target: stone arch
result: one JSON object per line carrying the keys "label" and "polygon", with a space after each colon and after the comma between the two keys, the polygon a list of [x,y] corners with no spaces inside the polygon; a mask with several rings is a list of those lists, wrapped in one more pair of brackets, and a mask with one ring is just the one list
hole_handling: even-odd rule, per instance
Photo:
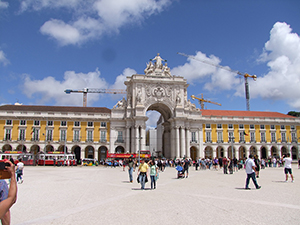
{"label": "stone arch", "polygon": [[48,152],[54,152],[55,151],[53,146],[52,145],[49,145],[45,146],[45,151]]}
{"label": "stone arch", "polygon": [[287,155],[288,152],[289,154],[289,151],[286,146],[282,146],[281,149],[281,158],[283,155]]}
{"label": "stone arch", "polygon": [[261,152],[261,158],[263,159],[267,159],[267,148],[264,146],[262,146],[260,150]]}
{"label": "stone arch", "polygon": [[292,152],[292,156],[291,156],[293,160],[298,160],[299,155],[298,148],[296,146],[292,146],[291,151]]}
{"label": "stone arch", "polygon": [[3,152],[8,151],[12,151],[12,146],[9,144],[5,144],[4,146],[3,144],[2,150]]}
{"label": "stone arch", "polygon": [[32,145],[30,149],[30,153],[33,153],[35,156],[39,151],[40,153],[40,146],[38,145]]}
{"label": "stone arch", "polygon": [[216,150],[216,154],[217,158],[223,158],[225,156],[224,152],[224,148],[222,146],[218,146]]}
{"label": "stone arch", "polygon": [[26,153],[27,152],[27,148],[26,145],[22,144],[21,144],[17,146],[16,150],[19,151]]}
{"label": "stone arch", "polygon": [[85,149],[85,158],[89,158],[94,159],[95,157],[94,151],[94,147],[90,145],[88,145]]}
{"label": "stone arch", "polygon": [[252,154],[254,156],[258,155],[258,152],[256,147],[255,146],[251,146],[249,150],[249,154]]}
{"label": "stone arch", "polygon": [[239,151],[239,157],[240,159],[244,159],[248,157],[246,154],[246,148],[244,146],[240,146]]}
{"label": "stone arch", "polygon": [[279,156],[278,153],[278,149],[274,146],[272,146],[270,150],[271,150],[271,157],[278,157]]}
{"label": "stone arch", "polygon": [[100,161],[101,160],[105,160],[107,155],[108,150],[106,146],[100,146],[98,149],[98,160]]}
{"label": "stone arch", "polygon": [[148,106],[144,106],[146,107],[146,109],[144,113],[145,115],[147,111],[153,110],[159,112],[162,116],[164,120],[164,121],[168,121],[169,119],[173,117],[172,111],[170,106],[167,106],[166,104],[159,102],[161,103],[157,103],[151,104],[151,102]]}
{"label": "stone arch", "polygon": [[213,155],[213,148],[211,146],[207,146],[204,150],[204,158],[208,158],[212,159]]}
{"label": "stone arch", "polygon": [[232,158],[232,154],[234,158],[235,157],[236,157],[235,153],[235,149],[233,146],[233,152],[232,150],[232,146],[229,146],[227,149],[227,154],[228,158]]}
{"label": "stone arch", "polygon": [[76,145],[72,147],[71,152],[75,154],[75,157],[77,161],[77,164],[80,165],[81,163],[81,147],[77,145]]}
{"label": "stone arch", "polygon": [[125,153],[125,150],[123,146],[117,146],[115,149],[115,153]]}
{"label": "stone arch", "polygon": [[145,116],[147,111],[155,111],[161,114],[160,120],[162,125],[161,133],[157,135],[161,135],[162,136],[157,138],[161,143],[162,149],[158,151],[162,152],[161,153],[161,156],[169,158],[171,157],[171,122],[169,121],[173,116],[172,110],[171,110],[170,106],[165,103],[161,102],[157,103],[158,102],[151,102],[153,101],[149,102],[145,109]]}
{"label": "stone arch", "polygon": [[198,153],[198,149],[194,146],[193,145],[190,149],[190,155],[192,159],[193,160],[197,160],[198,156],[199,158]]}
{"label": "stone arch", "polygon": [[66,149],[66,153],[68,153],[68,149],[67,145],[65,150],[65,145],[60,145],[58,148],[59,153],[60,152],[64,152]]}

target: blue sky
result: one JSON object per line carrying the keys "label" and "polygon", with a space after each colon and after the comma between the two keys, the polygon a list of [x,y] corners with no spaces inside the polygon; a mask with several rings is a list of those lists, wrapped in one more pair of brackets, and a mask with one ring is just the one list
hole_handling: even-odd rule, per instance
{"label": "blue sky", "polygon": [[[82,106],[82,94],[65,94],[64,89],[103,88],[125,88],[124,82],[126,77],[136,73],[143,74],[147,62],[159,52],[163,59],[167,59],[172,75],[179,75],[185,77],[190,85],[188,89],[189,99],[192,94],[199,97],[202,92],[205,99],[220,103],[222,107],[212,104],[205,104],[206,109],[246,110],[246,103],[244,91],[244,80],[236,74],[178,55],[177,52],[182,52],[210,62],[253,75],[257,75],[257,81],[249,79],[250,89],[250,109],[254,111],[275,111],[283,113],[294,110],[300,112],[300,0],[263,0],[259,1],[237,0],[77,0],[0,0],[0,67],[1,81],[0,104],[13,104],[17,102],[28,105],[47,105]],[[100,106],[112,108],[123,95],[96,94],[88,94],[88,106]],[[199,108],[198,102],[191,100]]]}

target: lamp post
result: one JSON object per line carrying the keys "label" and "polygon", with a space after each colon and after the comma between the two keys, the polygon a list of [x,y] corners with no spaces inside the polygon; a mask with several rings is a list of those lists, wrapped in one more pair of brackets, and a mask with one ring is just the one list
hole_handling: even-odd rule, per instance
{"label": "lamp post", "polygon": [[64,167],[66,164],[66,143],[67,139],[66,134],[65,132],[64,139],[65,139],[64,142],[65,142],[64,145]]}

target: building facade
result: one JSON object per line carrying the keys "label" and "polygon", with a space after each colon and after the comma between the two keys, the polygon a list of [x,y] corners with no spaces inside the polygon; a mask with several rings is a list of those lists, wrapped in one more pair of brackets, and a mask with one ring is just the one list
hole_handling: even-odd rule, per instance
{"label": "building facade", "polygon": [[[146,150],[146,131],[147,111],[154,110],[161,114],[156,130],[155,151],[158,156],[170,158],[182,158],[223,157],[221,156],[244,158],[251,153],[257,155],[261,158],[266,158],[270,156],[280,156],[290,151],[294,159],[299,159],[299,152],[300,122],[299,118],[273,112],[234,111],[216,110],[201,110],[189,101],[187,90],[188,85],[184,77],[171,75],[170,70],[162,58],[158,55],[150,61],[145,70],[145,74],[135,74],[127,78],[125,82],[127,94],[126,98],[121,99],[112,109],[100,107],[70,107],[48,106],[0,105],[0,151],[18,151],[35,153],[42,152],[67,151],[76,155],[77,160],[88,158],[105,159],[107,153],[136,153],[140,150]],[[150,143],[153,137],[149,141],[149,146],[155,146]]]}

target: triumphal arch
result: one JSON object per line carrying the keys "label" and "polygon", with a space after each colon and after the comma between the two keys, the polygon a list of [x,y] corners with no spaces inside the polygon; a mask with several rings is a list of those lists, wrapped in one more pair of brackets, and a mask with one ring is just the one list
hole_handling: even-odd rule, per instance
{"label": "triumphal arch", "polygon": [[127,97],[119,101],[113,108],[111,112],[111,121],[110,138],[111,142],[109,152],[114,153],[115,149],[119,149],[125,153],[136,153],[140,150],[144,150],[146,143],[146,123],[147,119],[146,112],[150,110],[155,110],[161,114],[161,122],[157,132],[157,142],[162,144],[161,155],[170,158],[197,157],[204,154],[199,151],[203,148],[201,138],[203,136],[202,132],[201,111],[187,99],[187,81],[183,77],[172,75],[166,61],[158,55],[149,62],[143,74],[135,74],[128,78],[125,82],[127,93]]}

